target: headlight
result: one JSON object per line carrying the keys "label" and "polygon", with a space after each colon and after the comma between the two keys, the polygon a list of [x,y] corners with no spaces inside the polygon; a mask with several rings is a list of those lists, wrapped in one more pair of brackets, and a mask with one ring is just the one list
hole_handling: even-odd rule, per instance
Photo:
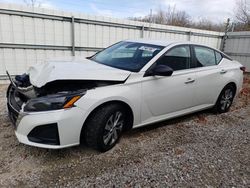
{"label": "headlight", "polygon": [[52,110],[64,109],[73,107],[75,102],[83,96],[86,92],[80,92],[82,93],[58,94],[49,95],[45,97],[41,97],[29,100],[24,107],[24,111],[27,112],[49,111]]}

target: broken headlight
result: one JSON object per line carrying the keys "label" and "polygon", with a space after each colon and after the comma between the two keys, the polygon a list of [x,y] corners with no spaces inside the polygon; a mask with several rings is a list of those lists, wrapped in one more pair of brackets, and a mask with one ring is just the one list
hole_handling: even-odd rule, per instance
{"label": "broken headlight", "polygon": [[48,96],[31,99],[28,101],[24,107],[24,111],[26,112],[30,112],[47,111],[54,110],[65,109],[73,107],[75,102],[83,96],[86,92],[83,92],[79,93],[75,93],[67,94],[63,93],[57,94],[48,95]]}

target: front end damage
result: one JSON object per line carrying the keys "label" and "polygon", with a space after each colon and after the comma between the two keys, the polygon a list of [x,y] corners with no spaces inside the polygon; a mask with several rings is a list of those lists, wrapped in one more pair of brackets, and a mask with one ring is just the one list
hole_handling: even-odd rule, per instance
{"label": "front end damage", "polygon": [[20,112],[22,108],[23,104],[24,104],[30,99],[36,96],[33,86],[30,83],[28,75],[16,76],[14,81],[10,76],[8,72],[7,72],[10,82],[10,84],[7,90],[7,106],[10,119],[13,124],[14,124],[15,128],[18,123],[18,117],[20,120]]}
{"label": "front end damage", "polygon": [[[70,127],[71,122],[75,122],[75,124],[79,124],[79,128],[82,124],[81,117],[84,112],[79,108],[75,108],[75,102],[83,96],[85,95],[88,90],[115,84],[123,83],[123,81],[88,80],[57,80],[47,83],[40,88],[33,85],[30,82],[28,74],[18,75],[13,79],[9,76],[11,84],[9,86],[7,92],[7,105],[10,119],[14,126],[16,135],[19,141],[22,143],[34,146],[55,149],[66,147],[77,144],[77,138],[73,138],[62,140],[62,137],[66,138],[68,136],[60,136],[60,132],[63,134],[73,131]],[[72,139],[72,141],[68,140]]]}

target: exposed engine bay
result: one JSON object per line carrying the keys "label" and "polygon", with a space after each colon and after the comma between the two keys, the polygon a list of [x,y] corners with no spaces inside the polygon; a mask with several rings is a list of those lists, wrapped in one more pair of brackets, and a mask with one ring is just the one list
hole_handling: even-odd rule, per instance
{"label": "exposed engine bay", "polygon": [[[38,111],[55,110],[63,107],[58,104],[63,104],[70,99],[75,96],[81,96],[85,94],[89,90],[94,88],[123,83],[125,81],[114,81],[92,80],[58,80],[47,83],[43,86],[39,88],[32,85],[29,78],[29,74],[17,75],[13,80],[7,72],[11,83],[7,91],[8,105],[9,111],[14,113],[11,114],[12,120],[15,123],[18,117],[18,114],[22,108],[26,111]],[[47,103],[50,105],[48,107]]]}
{"label": "exposed engine bay", "polygon": [[7,74],[11,83],[8,89],[7,94],[8,101],[7,103],[9,114],[14,124],[15,124],[21,112],[24,113],[40,112],[65,109],[75,107],[75,103],[90,90],[100,87],[103,87],[111,85],[124,83],[131,73],[132,72],[111,67],[86,59],[82,59],[81,61],[55,61],[31,66],[25,74],[19,75],[14,78],[11,77],[7,71]]}
{"label": "exposed engine bay", "polygon": [[13,87],[17,90],[20,95],[23,96],[23,99],[26,98],[26,102],[29,99],[58,93],[73,92],[81,90],[87,90],[105,86],[123,83],[123,81],[113,81],[93,80],[59,80],[51,82],[48,83],[40,88],[34,86],[30,83],[29,76],[28,74],[24,74],[22,75],[17,75],[14,80],[11,80],[11,77],[10,79]]}

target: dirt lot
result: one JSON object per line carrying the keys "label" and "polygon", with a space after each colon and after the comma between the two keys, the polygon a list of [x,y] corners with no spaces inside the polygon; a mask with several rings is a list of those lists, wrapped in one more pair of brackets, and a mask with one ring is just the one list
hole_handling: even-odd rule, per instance
{"label": "dirt lot", "polygon": [[42,149],[31,147],[18,143],[14,135],[14,131],[7,116],[5,95],[6,85],[0,86],[0,187],[62,187],[88,187],[164,187],[168,186],[189,187],[250,187],[250,76],[246,76],[243,93],[236,100],[233,107],[229,113],[219,115],[215,115],[207,111],[194,114],[188,116],[130,131],[124,135],[117,146],[109,152],[101,153],[82,147],[76,147],[57,151]]}

